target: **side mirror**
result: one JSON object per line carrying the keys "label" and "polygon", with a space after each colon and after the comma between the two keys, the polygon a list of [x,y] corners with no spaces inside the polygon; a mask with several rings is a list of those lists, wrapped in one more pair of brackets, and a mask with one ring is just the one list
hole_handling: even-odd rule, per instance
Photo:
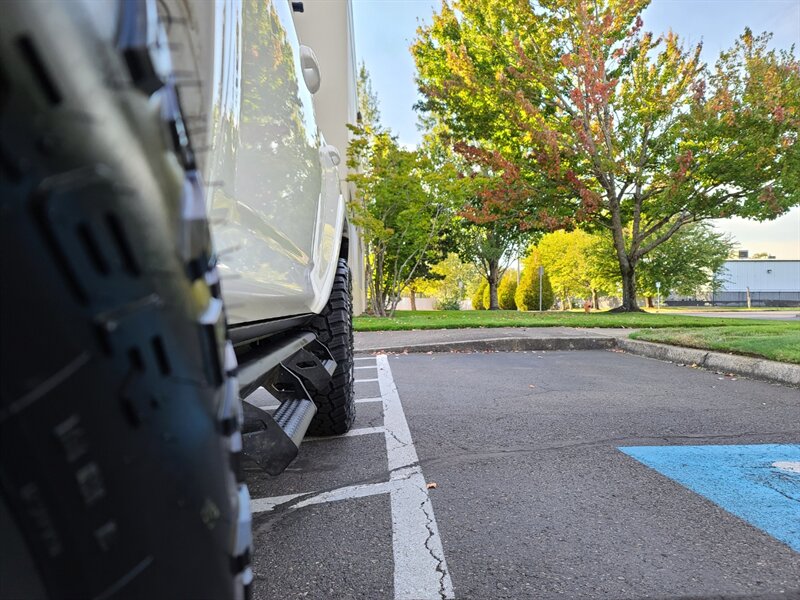
{"label": "side mirror", "polygon": [[314,94],[319,90],[321,83],[321,78],[318,60],[313,50],[309,46],[300,45],[300,63],[305,83],[309,91]]}
{"label": "side mirror", "polygon": [[334,166],[339,166],[341,163],[341,156],[339,150],[335,146],[331,145],[327,145],[323,147],[322,152],[324,154],[329,158]]}

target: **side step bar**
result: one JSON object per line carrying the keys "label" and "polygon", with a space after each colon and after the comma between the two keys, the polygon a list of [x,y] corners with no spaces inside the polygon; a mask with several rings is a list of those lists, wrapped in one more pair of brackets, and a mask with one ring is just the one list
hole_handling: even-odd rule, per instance
{"label": "side step bar", "polygon": [[315,335],[309,331],[276,340],[257,349],[241,357],[236,356],[239,360],[238,377],[240,389],[240,397],[244,399],[257,389],[261,387],[275,368],[312,342],[316,341]]}
{"label": "side step bar", "polygon": [[316,411],[316,407],[312,401],[307,399],[291,399],[283,402],[274,416],[244,401],[245,429],[242,436],[243,443],[242,452],[253,460],[270,475],[279,475],[296,458],[300,444]]}
{"label": "side step bar", "polygon": [[[239,372],[240,386],[244,420],[242,430],[242,452],[272,476],[280,474],[296,457],[303,438],[317,410],[306,386],[315,391],[323,388],[329,382],[336,367],[336,363],[327,348],[317,340],[313,334],[306,332],[276,341],[245,357]],[[247,402],[245,398],[259,387],[263,387],[281,403],[273,415]]]}

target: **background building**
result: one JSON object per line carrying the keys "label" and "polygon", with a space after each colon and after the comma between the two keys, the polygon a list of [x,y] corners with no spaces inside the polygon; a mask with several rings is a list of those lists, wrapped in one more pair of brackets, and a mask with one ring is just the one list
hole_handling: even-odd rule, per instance
{"label": "background building", "polygon": [[747,297],[749,293],[752,306],[800,306],[800,260],[751,259],[727,260],[717,276],[719,285],[712,295],[713,304],[747,305]]}

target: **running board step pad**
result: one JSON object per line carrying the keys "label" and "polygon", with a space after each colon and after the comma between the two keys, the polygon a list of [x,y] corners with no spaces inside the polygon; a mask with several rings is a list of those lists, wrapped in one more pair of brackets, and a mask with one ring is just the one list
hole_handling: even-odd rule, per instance
{"label": "running board step pad", "polygon": [[[308,391],[319,392],[329,385],[337,364],[327,347],[322,344],[308,331],[274,342],[240,364],[239,377],[243,412],[242,441],[242,452],[271,475],[277,475],[284,471],[297,455],[299,447],[317,409]],[[272,415],[248,402],[245,397],[258,387],[262,387],[281,403]]]}
{"label": "running board step pad", "polygon": [[297,447],[299,447],[314,415],[317,413],[316,405],[310,400],[299,399],[297,400],[290,400],[283,402],[275,412],[273,418],[276,422]]}
{"label": "running board step pad", "polygon": [[244,412],[243,442],[243,453],[254,461],[270,475],[277,475],[284,471],[297,455],[300,444],[316,411],[316,406],[310,399],[285,399],[273,416],[245,401],[242,403]]}

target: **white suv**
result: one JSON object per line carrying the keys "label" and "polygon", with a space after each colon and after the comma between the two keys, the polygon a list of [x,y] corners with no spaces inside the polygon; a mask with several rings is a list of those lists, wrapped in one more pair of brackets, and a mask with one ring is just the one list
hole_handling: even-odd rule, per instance
{"label": "white suv", "polygon": [[[238,465],[244,455],[275,475],[293,459],[304,434],[343,434],[354,422],[352,308],[346,215],[336,168],[342,159],[316,126],[312,96],[322,81],[315,55],[296,40],[292,11],[303,7],[285,0],[75,0],[17,0],[3,3],[0,25],[0,236],[3,279],[0,392],[0,597],[184,597],[243,598],[251,580],[249,495]],[[269,413],[241,400],[260,387],[273,396],[278,409]]]}

